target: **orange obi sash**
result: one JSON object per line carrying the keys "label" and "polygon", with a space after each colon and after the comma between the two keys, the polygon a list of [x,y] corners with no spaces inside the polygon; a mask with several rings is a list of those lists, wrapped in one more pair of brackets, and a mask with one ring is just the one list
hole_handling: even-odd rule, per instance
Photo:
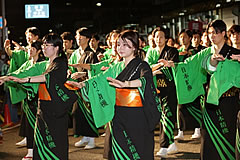
{"label": "orange obi sash", "polygon": [[143,106],[140,94],[138,89],[126,89],[116,88],[116,104],[117,106],[132,107],[143,107]]}
{"label": "orange obi sash", "polygon": [[39,85],[39,89],[38,92],[39,98],[40,100],[44,100],[51,101],[51,97],[46,87],[46,84],[42,83]]}
{"label": "orange obi sash", "polygon": [[64,82],[64,85],[67,89],[72,90],[78,90],[79,88],[72,85],[66,82],[65,84]]}

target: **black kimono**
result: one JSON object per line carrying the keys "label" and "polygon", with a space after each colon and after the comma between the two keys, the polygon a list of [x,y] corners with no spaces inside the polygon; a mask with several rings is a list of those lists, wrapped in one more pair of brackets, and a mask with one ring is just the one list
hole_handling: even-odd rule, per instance
{"label": "black kimono", "polygon": [[39,104],[37,114],[37,118],[35,127],[34,140],[35,143],[33,159],[39,160],[40,159],[44,160],[48,159],[61,160],[68,160],[68,117],[67,113],[72,104],[76,101],[77,97],[74,92],[67,89],[64,84],[67,79],[67,68],[68,70],[67,60],[59,57],[53,60],[54,65],[47,70],[49,70],[45,76],[46,78],[46,82],[40,84],[38,92],[39,96]]}

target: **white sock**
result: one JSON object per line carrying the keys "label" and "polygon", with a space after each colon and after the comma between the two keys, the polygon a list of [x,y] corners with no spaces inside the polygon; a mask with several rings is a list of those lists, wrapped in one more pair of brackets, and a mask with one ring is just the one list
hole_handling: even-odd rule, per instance
{"label": "white sock", "polygon": [[33,157],[33,149],[28,149],[28,153],[27,153],[26,157]]}

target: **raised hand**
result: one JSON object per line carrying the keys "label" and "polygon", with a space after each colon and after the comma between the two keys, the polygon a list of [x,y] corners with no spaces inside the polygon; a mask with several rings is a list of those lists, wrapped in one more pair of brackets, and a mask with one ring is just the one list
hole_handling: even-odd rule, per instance
{"label": "raised hand", "polygon": [[97,55],[98,60],[101,61],[101,59],[105,56],[101,53]]}
{"label": "raised hand", "polygon": [[234,54],[230,56],[233,60],[236,60],[240,62],[240,55],[236,55]]}
{"label": "raised hand", "polygon": [[81,88],[85,87],[85,83],[83,82],[67,81],[66,83],[72,85],[73,86],[81,89]]}
{"label": "raised hand", "polygon": [[79,63],[77,64],[67,64],[70,66],[76,68],[80,68],[81,66],[81,64]]}
{"label": "raised hand", "polygon": [[10,42],[12,42],[8,39],[6,39],[4,43],[4,48],[9,48],[11,46]]}
{"label": "raised hand", "polygon": [[165,67],[174,67],[175,66],[173,61],[169,61],[162,59],[161,59],[157,62],[162,63],[163,63]]}
{"label": "raised hand", "polygon": [[224,55],[217,54],[213,54],[212,57],[213,60],[220,61],[224,61],[226,59],[222,56]]}
{"label": "raised hand", "polygon": [[24,48],[16,42],[12,40],[12,43],[16,46],[14,48],[17,50],[24,50]]}
{"label": "raised hand", "polygon": [[75,80],[80,78],[86,76],[86,72],[76,72],[72,74],[71,77],[71,78]]}

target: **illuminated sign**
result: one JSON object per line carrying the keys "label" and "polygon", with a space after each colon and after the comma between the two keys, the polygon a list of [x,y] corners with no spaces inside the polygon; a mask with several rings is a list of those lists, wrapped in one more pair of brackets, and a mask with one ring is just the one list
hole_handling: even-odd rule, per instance
{"label": "illuminated sign", "polygon": [[25,18],[28,19],[43,18],[49,18],[49,4],[26,4],[25,7]]}

